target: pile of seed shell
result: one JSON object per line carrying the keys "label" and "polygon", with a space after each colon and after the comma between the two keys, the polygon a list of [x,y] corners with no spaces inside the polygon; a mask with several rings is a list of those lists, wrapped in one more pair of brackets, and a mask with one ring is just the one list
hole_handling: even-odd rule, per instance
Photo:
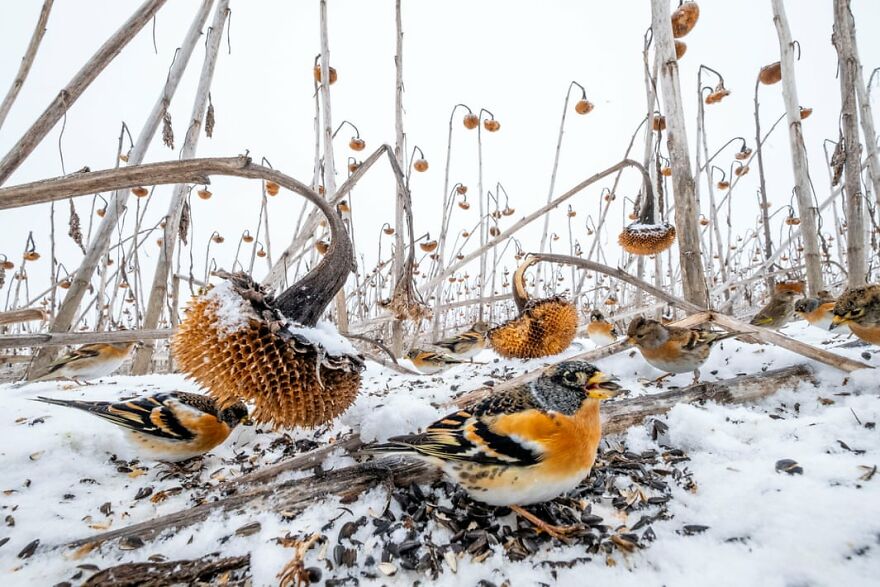
{"label": "pile of seed shell", "polygon": [[[626,450],[625,446],[614,443],[601,451],[590,477],[578,488],[567,496],[527,508],[533,513],[552,524],[579,528],[568,539],[568,544],[583,553],[576,557],[553,561],[553,550],[563,545],[512,514],[510,508],[490,506],[471,500],[464,491],[448,481],[438,481],[425,490],[415,485],[393,488],[391,498],[399,507],[388,507],[372,516],[341,516],[323,527],[321,545],[306,558],[314,574],[316,568],[328,585],[357,585],[362,579],[383,580],[390,576],[412,572],[420,578],[435,580],[443,573],[456,573],[461,561],[481,562],[499,553],[511,562],[532,561],[535,569],[548,569],[555,575],[555,569],[583,564],[617,565],[627,554],[648,546],[656,537],[652,525],[655,521],[671,519],[667,507],[675,485],[691,491],[696,487],[686,466],[689,459],[683,451],[676,449],[635,453]],[[608,519],[596,514],[601,509],[606,512],[611,509],[627,514]],[[620,525],[620,519],[629,519],[631,525]],[[365,527],[370,538],[363,540]]]}

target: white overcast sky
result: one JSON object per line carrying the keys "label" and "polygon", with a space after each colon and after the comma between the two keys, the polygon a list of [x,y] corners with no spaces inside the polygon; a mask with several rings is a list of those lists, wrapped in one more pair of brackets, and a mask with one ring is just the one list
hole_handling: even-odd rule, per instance
{"label": "white overcast sky", "polygon": [[[568,115],[557,182],[556,194],[621,159],[630,137],[645,113],[641,39],[652,21],[648,1],[523,2],[447,0],[445,2],[403,2],[406,130],[410,147],[419,145],[431,164],[428,173],[414,175],[412,187],[418,234],[438,230],[449,113],[456,102],[490,109],[502,124],[500,133],[484,133],[484,183],[489,190],[501,181],[517,211],[507,224],[545,202],[565,91],[573,79],[584,85],[596,109],[587,116]],[[319,48],[318,1],[231,0],[231,55],[224,39],[212,90],[217,122],[213,139],[201,138],[198,156],[228,156],[245,152],[309,183],[314,150],[311,66]],[[69,111],[62,141],[66,170],[112,168],[122,121],[137,133],[164,82],[168,66],[198,6],[196,1],[170,0],[156,20],[156,54],[149,25],[122,52]],[[702,0],[699,24],[686,38],[688,50],[680,65],[693,163],[696,111],[696,74],[701,62],[721,72],[732,94],[720,104],[706,107],[710,152],[737,134],[754,146],[753,87],[759,67],[778,59],[778,45],[769,0]],[[332,97],[334,119],[354,121],[370,149],[394,139],[394,1],[329,0],[331,63],[340,72]],[[140,3],[120,0],[56,0],[46,35],[30,75],[0,134],[0,151],[6,152],[78,69]],[[823,139],[836,139],[840,98],[832,36],[832,0],[788,0],[786,4],[794,38],[801,42],[802,58],[796,65],[800,103],[815,110],[804,126],[814,185],[821,201],[830,191],[821,148]],[[204,244],[215,229],[228,238],[212,250],[221,266],[230,266],[240,231],[255,228],[261,189],[256,182],[218,179],[210,201],[193,200],[197,276],[203,272]],[[355,190],[356,245],[374,261],[380,225],[392,219],[393,187],[388,169],[375,169]],[[18,263],[28,230],[33,230],[42,258],[29,269],[33,280],[49,273],[48,204],[0,213],[0,250]],[[0,14],[0,92],[8,88],[33,29],[42,1],[3,2]],[[790,201],[792,184],[787,137],[782,126],[766,147],[768,192],[774,206]],[[874,0],[853,0],[860,54],[867,74],[880,64],[880,4]],[[60,175],[59,124],[6,185]],[[476,193],[476,135],[455,122],[451,182],[462,181]],[[301,200],[287,191],[270,200],[271,239],[276,253],[289,242]],[[178,145],[182,142],[204,50],[200,43],[171,108]],[[757,176],[754,168],[735,193],[736,218],[743,232],[755,223]],[[588,247],[583,221],[598,209],[599,191],[607,182],[575,198],[575,237]],[[57,205],[59,256],[71,271],[81,256],[66,235],[67,203]],[[627,213],[622,198],[638,190],[637,179],[628,174],[612,212],[611,232],[603,236],[612,245]],[[762,121],[765,129],[782,113],[781,85],[761,88]],[[164,213],[171,186],[158,189],[151,205],[150,225]],[[156,136],[147,161],[177,158]],[[453,224],[458,230],[476,222],[476,204]],[[348,131],[341,131],[336,161],[346,161]],[[90,196],[75,201],[87,229]],[[522,235],[525,249],[538,248],[538,230]],[[563,210],[554,217],[554,228],[565,235]],[[641,160],[641,137],[633,155]],[[719,157],[726,168],[733,155]],[[145,252],[155,258],[154,243]],[[615,249],[608,262],[618,262]]]}

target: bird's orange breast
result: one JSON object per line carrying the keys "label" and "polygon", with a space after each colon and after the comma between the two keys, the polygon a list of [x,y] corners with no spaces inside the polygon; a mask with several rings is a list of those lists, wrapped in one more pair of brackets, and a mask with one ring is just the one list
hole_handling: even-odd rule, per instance
{"label": "bird's orange breast", "polygon": [[854,334],[860,339],[875,345],[880,345],[880,326],[861,326],[854,322],[851,321],[846,323]]}
{"label": "bird's orange breast", "polygon": [[572,417],[559,413],[534,410],[499,417],[492,427],[495,432],[513,437],[523,444],[534,443],[543,449],[543,457],[539,466],[545,474],[552,476],[566,477],[578,472],[588,470],[592,467],[601,435],[598,400],[587,400],[578,412]]}

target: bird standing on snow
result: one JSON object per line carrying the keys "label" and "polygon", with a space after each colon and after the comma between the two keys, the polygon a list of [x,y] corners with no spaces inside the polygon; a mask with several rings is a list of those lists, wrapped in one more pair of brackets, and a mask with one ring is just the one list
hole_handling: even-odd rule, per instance
{"label": "bird standing on snow", "polygon": [[220,410],[213,399],[203,395],[176,391],[165,392],[117,403],[68,400],[38,397],[36,401],[73,408],[85,411],[127,429],[129,437],[138,448],[151,457],[163,461],[183,461],[203,454],[224,442],[234,428],[248,417],[248,409],[241,401],[225,409]]}
{"label": "bird standing on snow", "polygon": [[832,311],[833,315],[830,330],[846,324],[859,339],[880,346],[880,284],[871,284],[864,286],[849,289],[841,295]]}
{"label": "bird standing on snow", "polygon": [[41,381],[58,380],[71,380],[81,385],[85,380],[96,379],[109,375],[119,368],[126,359],[135,343],[131,342],[121,342],[119,343],[95,343],[83,345],[53,362],[46,373],[29,381],[23,382],[19,386]]}
{"label": "bird standing on snow", "polygon": [[432,343],[432,345],[446,350],[449,355],[457,359],[464,360],[470,360],[486,347],[487,343],[487,339],[486,334],[489,329],[489,325],[483,321],[479,321],[472,326],[469,330],[445,339]]}
{"label": "bird standing on snow", "polygon": [[789,290],[784,290],[773,294],[769,302],[757,312],[757,314],[751,319],[750,324],[778,330],[790,322],[794,316],[794,307],[795,299],[803,295],[797,291]]}
{"label": "bird standing on snow", "polygon": [[650,365],[668,373],[660,379],[674,373],[694,372],[694,384],[699,380],[699,369],[709,357],[713,345],[717,342],[736,335],[736,333],[724,333],[677,327],[664,325],[655,320],[637,317],[628,326],[628,342],[639,349],[643,357]]}
{"label": "bird standing on snow", "polygon": [[413,349],[407,353],[406,358],[410,360],[416,369],[420,372],[426,374],[435,374],[457,364],[461,364],[465,362],[447,354],[419,349]]}
{"label": "bird standing on snow", "polygon": [[832,311],[837,301],[829,296],[827,292],[821,290],[818,297],[813,297],[801,299],[796,301],[794,307],[795,314],[806,321],[811,325],[826,331],[830,329],[833,318]]}
{"label": "bird standing on snow", "polygon": [[438,466],[476,500],[497,506],[507,506],[539,528],[560,539],[572,529],[549,525],[520,507],[549,500],[575,488],[591,472],[601,435],[599,401],[617,395],[621,387],[591,364],[581,361],[566,361],[546,369],[538,379],[489,396],[470,409],[458,411],[432,424],[421,434],[391,438],[389,443],[370,447],[370,451],[400,453],[420,458]]}
{"label": "bird standing on snow", "polygon": [[617,339],[619,335],[614,325],[606,320],[601,312],[597,310],[593,310],[590,314],[590,322],[587,328],[587,333],[591,341],[598,346],[605,346],[614,343]]}

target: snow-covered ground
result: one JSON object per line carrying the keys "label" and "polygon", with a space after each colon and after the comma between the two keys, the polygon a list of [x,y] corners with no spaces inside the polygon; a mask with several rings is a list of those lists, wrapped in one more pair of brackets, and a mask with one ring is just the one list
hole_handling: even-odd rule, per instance
{"label": "snow-covered ground", "polygon": [[[481,580],[518,586],[540,583],[615,585],[876,585],[880,574],[880,475],[871,474],[880,462],[878,374],[867,370],[848,375],[817,363],[818,388],[808,384],[782,390],[756,406],[679,405],[661,419],[669,429],[655,441],[645,424],[607,441],[635,453],[681,448],[691,459],[676,466],[687,469],[695,486],[671,483],[667,514],[650,525],[655,538],[630,554],[618,549],[608,556],[586,556],[585,546],[546,541],[527,559],[513,562],[497,544],[477,563],[466,551],[445,561],[437,579],[392,565],[373,571],[375,579],[331,565],[337,529],[329,530],[330,545],[316,546],[306,554],[305,565],[323,569],[323,580],[354,574],[362,584],[400,584],[475,585]],[[0,420],[0,584],[9,585],[79,584],[99,568],[161,555],[169,560],[197,558],[216,551],[228,556],[250,553],[254,585],[272,585],[293,551],[275,540],[286,535],[308,536],[339,515],[338,524],[380,514],[389,502],[387,490],[380,486],[343,507],[333,498],[315,504],[294,519],[284,520],[274,513],[249,511],[226,517],[214,516],[206,522],[130,551],[110,544],[76,559],[54,546],[174,512],[217,497],[212,486],[355,430],[368,440],[415,431],[449,411],[448,400],[456,394],[541,365],[550,361],[502,361],[488,350],[477,358],[487,364],[458,366],[437,377],[403,376],[369,364],[359,401],[334,424],[317,430],[276,433],[241,426],[223,446],[205,458],[201,472],[179,473],[153,462],[136,462],[137,456],[116,427],[82,412],[28,401],[37,395],[94,400],[116,399],[163,390],[196,390],[183,376],[114,377],[87,388],[45,382],[18,389],[0,385],[4,408]],[[780,349],[725,340],[701,372],[710,381],[803,362],[801,357]],[[644,382],[660,374],[635,354],[628,352],[596,362],[603,370],[619,376],[631,396],[658,391]],[[590,498],[594,512],[614,528],[633,526],[649,509],[627,514],[599,498]],[[352,534],[359,561],[380,560],[382,547],[369,524]],[[830,347],[848,340],[796,323],[785,332],[807,342]],[[776,472],[776,462],[791,458],[803,468],[802,475]],[[880,360],[863,356],[870,346],[835,351],[880,366]],[[354,463],[350,456],[337,454],[324,463],[325,470]],[[590,341],[578,341],[567,354],[592,348]],[[691,375],[681,375],[664,384],[685,386]],[[254,522],[261,524],[255,533],[234,531]],[[517,521],[507,513],[498,522],[516,527]],[[445,528],[434,528],[434,541],[443,541]],[[391,499],[390,512],[401,515],[400,504]],[[542,564],[579,559],[574,565]]]}

